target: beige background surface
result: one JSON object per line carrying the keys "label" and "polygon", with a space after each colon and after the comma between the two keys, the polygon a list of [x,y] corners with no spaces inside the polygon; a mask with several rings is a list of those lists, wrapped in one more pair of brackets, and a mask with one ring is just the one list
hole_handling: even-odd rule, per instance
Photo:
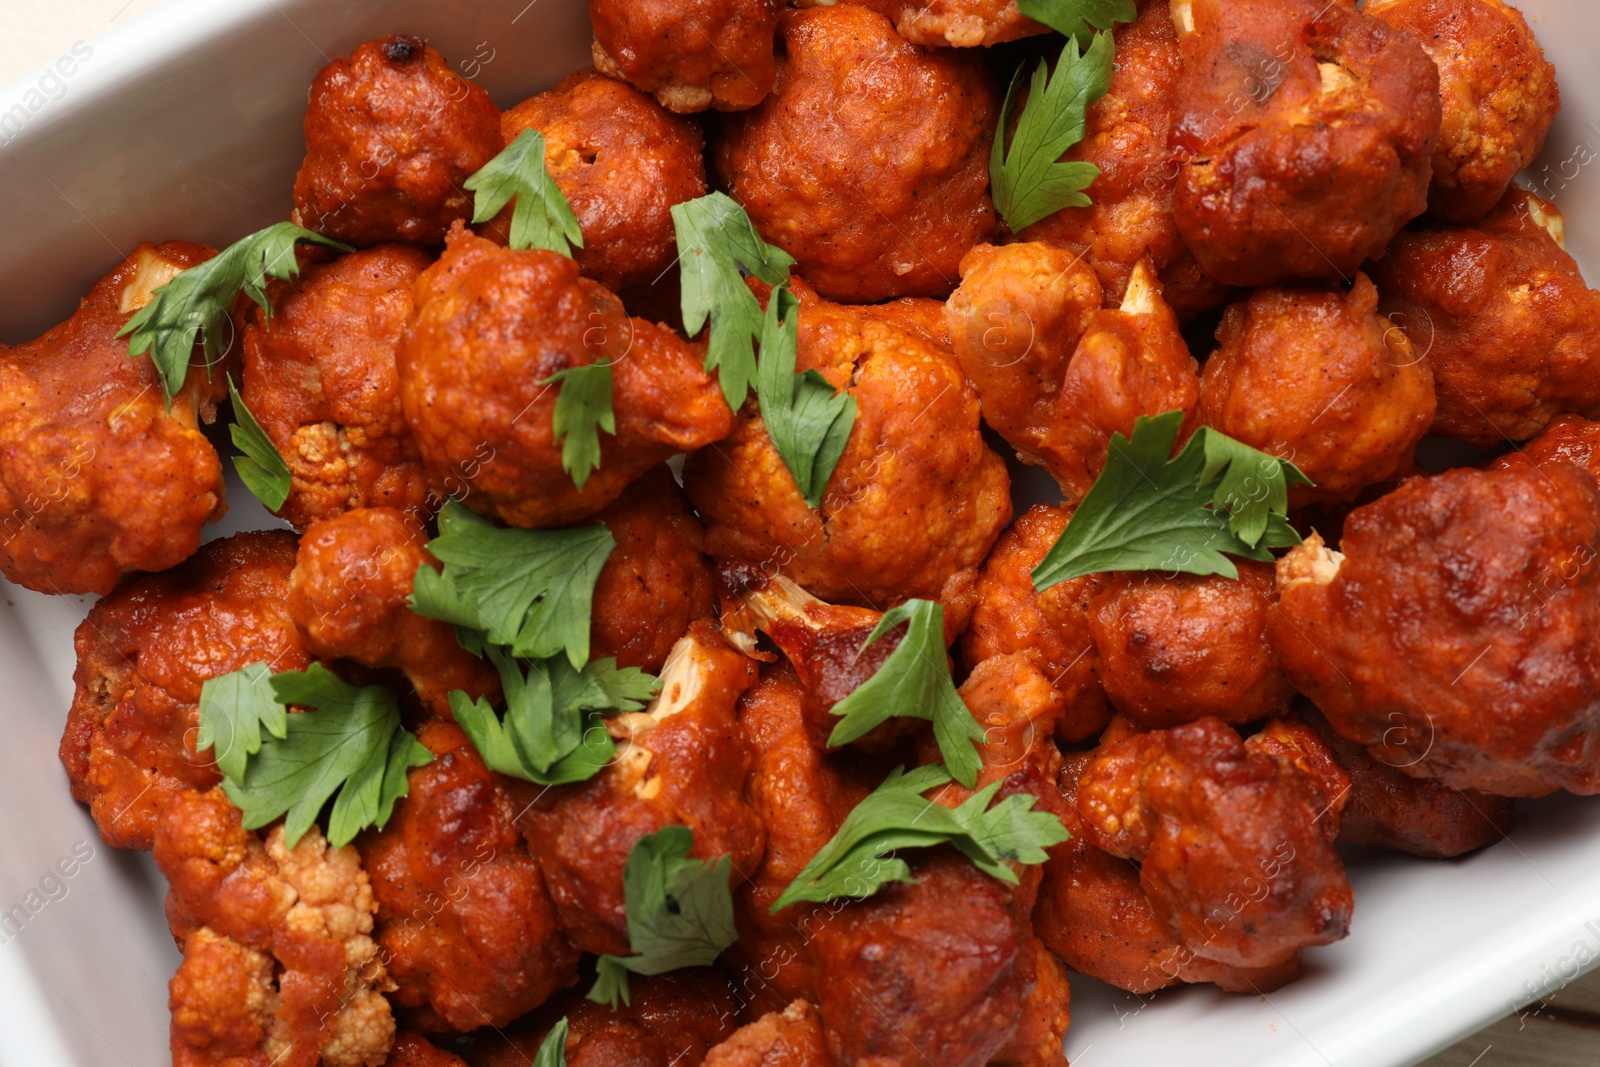
{"label": "beige background surface", "polygon": [[[1428,1061],[1425,1067],[1575,1067],[1586,1064],[1600,1064],[1600,972],[1596,972],[1514,1018],[1505,1019]],[[113,30],[164,4],[167,0],[0,0],[0,85],[4,85],[54,60],[78,40],[90,40]]]}

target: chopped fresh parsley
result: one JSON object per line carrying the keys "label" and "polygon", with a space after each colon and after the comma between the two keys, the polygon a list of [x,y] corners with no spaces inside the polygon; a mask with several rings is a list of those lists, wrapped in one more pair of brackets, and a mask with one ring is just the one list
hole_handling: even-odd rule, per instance
{"label": "chopped fresh parsley", "polygon": [[588,662],[593,592],[600,570],[616,543],[604,525],[565,529],[537,530],[499,528],[453,499],[446,504],[438,518],[439,535],[428,544],[429,551],[444,567],[442,574],[426,564],[419,565],[410,599],[413,612],[483,634],[489,644],[499,645],[526,659],[543,659],[564,651],[574,669]]}
{"label": "chopped fresh parsley", "polygon": [[1176,458],[1170,458],[1185,417],[1179,410],[1137,419],[1131,440],[1119,433],[1112,436],[1106,466],[1072,516],[1064,532],[1032,573],[1035,587],[1041,591],[1068,579],[1099,572],[1152,570],[1238,578],[1238,570],[1228,556],[1271,562],[1271,549],[1295,546],[1301,540],[1286,520],[1288,486],[1312,484],[1292,463],[1270,456],[1204,426],[1196,432]]}
{"label": "chopped fresh parsley", "polygon": [[1084,137],[1088,106],[1107,92],[1112,74],[1114,47],[1109,33],[1097,34],[1083,52],[1075,38],[1068,37],[1052,75],[1042,58],[1033,70],[1028,96],[1007,150],[1004,132],[1010,128],[1013,103],[1023,77],[1023,68],[1019,67],[1005,97],[990,162],[991,186],[996,207],[1013,232],[1018,232],[1064,208],[1091,204],[1084,192],[1101,172],[1095,165],[1082,161],[1062,161],[1061,156]]}
{"label": "chopped fresh parsley", "polygon": [[636,668],[618,669],[614,658],[599,659],[577,670],[562,655],[529,662],[525,667],[492,645],[485,650],[500,674],[506,709],[503,722],[486,699],[473,700],[461,689],[449,694],[452,713],[490,769],[535,783],[548,785],[587,780],[613,759],[614,746],[602,723],[602,713],[640,710],[659,688],[659,680]]}
{"label": "chopped fresh parsley", "polygon": [[245,404],[230,375],[227,382],[235,419],[230,431],[231,442],[245,454],[232,458],[241,482],[270,510],[275,512],[282,508],[290,493],[292,482],[290,471],[278,450]]}
{"label": "chopped fresh parsley", "polygon": [[183,386],[188,373],[196,339],[200,340],[208,370],[223,354],[229,333],[224,327],[234,302],[241,289],[270,316],[273,310],[266,294],[266,279],[290,280],[300,273],[295,253],[295,243],[305,242],[347,252],[351,247],[293,224],[284,222],[273,224],[234,243],[212,258],[182,271],[153,292],[151,301],[134,313],[116,335],[129,337],[129,354],[136,359],[148,351],[158,373],[168,406]]}
{"label": "chopped fresh parsley", "polygon": [[541,385],[561,383],[553,414],[553,433],[555,441],[563,441],[562,464],[577,488],[582,489],[590,474],[601,465],[599,430],[615,435],[615,420],[613,408],[613,372],[610,360],[601,360],[591,364],[565,369],[542,381]]}
{"label": "chopped fresh parsley", "polygon": [[786,284],[772,290],[762,328],[757,388],[763,422],[770,439],[791,473],[808,507],[819,507],[826,485],[846,446],[857,412],[857,401],[846,392],[837,390],[815,369],[796,374],[798,338],[798,301]]}
{"label": "chopped fresh parsley", "polygon": [[955,779],[969,788],[975,783],[981,762],[972,742],[982,741],[984,732],[958,694],[950,676],[941,604],[913,598],[887,612],[863,644],[863,651],[898,624],[907,623],[906,635],[874,674],[832,708],[832,713],[841,717],[829,737],[829,745],[844,745],[865,735],[891,717],[914,717],[932,721],[938,746]]}
{"label": "chopped fresh parsley", "polygon": [[681,307],[686,333],[691,337],[698,334],[710,318],[711,328],[705,367],[708,372],[717,370],[725,399],[736,412],[742,405],[757,373],[753,343],[762,332],[763,316],[760,304],[745,282],[740,267],[774,287],[786,281],[794,258],[762,240],[744,210],[724,193],[716,192],[672,207],[680,265]]}
{"label": "chopped fresh parsley", "polygon": [[552,1028],[535,1055],[532,1067],[567,1067],[566,1045],[569,1029],[568,1017],[562,1017]]}
{"label": "chopped fresh parsley", "polygon": [[952,810],[925,798],[921,794],[952,781],[949,770],[934,764],[905,773],[898,767],[884,783],[851,811],[836,834],[813,858],[772,906],[773,912],[802,901],[822,903],[840,897],[867,898],[892,882],[913,883],[910,866],[897,855],[900,850],[951,843],[987,875],[1012,885],[1020,881],[1007,862],[1035,865],[1047,861],[1046,850],[1071,836],[1053,813],[1032,810],[1038,798],[1017,793],[989,806],[1001,783],[992,783]]}
{"label": "chopped fresh parsley", "polygon": [[[318,663],[303,672],[283,672],[266,677],[267,667],[258,663],[203,684],[197,747],[214,744],[226,794],[243,814],[243,827],[255,830],[284,815],[286,842],[293,849],[332,799],[326,837],[333,848],[344,846],[366,827],[386,825],[397,799],[408,794],[407,770],[430,763],[433,755],[401,726],[397,696],[385,686],[351,686]],[[268,710],[262,683],[268,684],[278,711]],[[286,704],[314,709],[300,714],[282,714]]]}
{"label": "chopped fresh parsley", "polygon": [[510,144],[462,184],[474,194],[473,223],[483,223],[493,218],[515,198],[508,243],[512,249],[544,249],[570,257],[572,246],[581,248],[584,244],[580,226],[567,200],[545,167],[546,145],[542,132],[528,128],[519,134]]}
{"label": "chopped fresh parsley", "polygon": [[638,840],[631,850],[623,873],[631,956],[602,955],[597,961],[597,980],[587,998],[616,1008],[617,1002],[630,1003],[628,974],[653,975],[685,967],[710,965],[737,937],[730,886],[731,858],[724,856],[712,863],[688,859],[694,836],[686,826],[670,826]]}
{"label": "chopped fresh parsley", "polygon": [[1110,31],[1115,23],[1126,23],[1134,21],[1138,14],[1135,0],[1017,0],[1018,11],[1024,16],[1035,20],[1068,37],[1087,40],[1092,28],[1102,31]]}

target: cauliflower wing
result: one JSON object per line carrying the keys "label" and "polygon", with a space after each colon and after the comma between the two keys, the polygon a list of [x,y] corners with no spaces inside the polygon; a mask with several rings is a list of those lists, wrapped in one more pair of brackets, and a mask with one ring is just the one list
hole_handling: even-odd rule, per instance
{"label": "cauliflower wing", "polygon": [[774,35],[782,5],[779,0],[590,0],[589,13],[594,32],[592,55],[596,69],[654,95],[662,105],[673,112],[736,111],[756,106],[772,89],[775,76]]}

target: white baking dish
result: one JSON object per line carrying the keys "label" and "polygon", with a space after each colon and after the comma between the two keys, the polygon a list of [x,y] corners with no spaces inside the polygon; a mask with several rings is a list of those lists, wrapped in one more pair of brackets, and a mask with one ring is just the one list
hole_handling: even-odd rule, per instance
{"label": "white baking dish", "polygon": [[[66,55],[67,61],[0,94],[0,342],[28,339],[70,313],[80,293],[142,239],[186,238],[220,244],[288,215],[306,87],[322,64],[371,36],[400,31],[424,35],[506,107],[589,61],[584,0],[486,0],[465,4],[405,0],[187,0]],[[1371,854],[1351,858],[1357,906],[1349,940],[1309,954],[1305,979],[1267,998],[1228,997],[1206,987],[1165,993],[1145,1002],[1076,977],[1069,1052],[1076,1067],[1382,1066],[1411,1064],[1600,962],[1600,800],[1555,799],[1523,805],[1510,839],[1463,861],[1440,863]],[[87,606],[80,598],[46,598],[0,582],[0,705],[4,727],[0,806],[0,914],[20,905],[28,920],[14,936],[0,926],[0,1064],[10,1067],[167,1063],[165,982],[178,962],[162,917],[163,882],[148,858],[102,847],[87,813],[71,801],[55,752],[71,690],[72,632]],[[1529,183],[1566,209],[1571,248],[1581,261],[1600,266],[1600,7],[1591,0],[1521,0],[1561,77],[1566,108]],[[235,485],[226,531],[272,521]]]}

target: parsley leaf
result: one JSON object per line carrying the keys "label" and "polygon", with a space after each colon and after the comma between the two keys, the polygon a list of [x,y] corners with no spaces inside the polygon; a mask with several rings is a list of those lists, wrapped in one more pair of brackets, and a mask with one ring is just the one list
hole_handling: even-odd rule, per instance
{"label": "parsley leaf", "polygon": [[1035,20],[1068,37],[1087,39],[1091,27],[1101,31],[1110,31],[1115,23],[1133,22],[1138,14],[1135,0],[1017,0],[1018,11],[1024,16]]}
{"label": "parsley leaf", "polygon": [[1067,39],[1052,75],[1042,58],[1032,74],[1028,99],[1016,124],[1008,152],[1003,131],[1010,128],[1013,102],[1024,73],[1019,66],[1002,105],[999,131],[992,145],[990,168],[994,204],[1014,233],[1069,206],[1087,206],[1091,202],[1084,192],[1101,172],[1095,165],[1082,161],[1061,161],[1061,156],[1084,137],[1088,106],[1107,92],[1112,74],[1114,48],[1110,34],[1098,34],[1081,53],[1076,38]]}
{"label": "parsley leaf", "polygon": [[1288,484],[1311,484],[1293,465],[1246,446],[1207,427],[1199,429],[1176,458],[1170,458],[1185,416],[1179,410],[1137,419],[1131,440],[1119,433],[1112,436],[1106,466],[1072,516],[1066,529],[1032,573],[1035,588],[1042,591],[1071,578],[1098,572],[1154,570],[1238,578],[1237,568],[1227,555],[1268,562],[1273,559],[1270,549],[1298,545],[1300,538],[1286,521]]}
{"label": "parsley leaf", "polygon": [[631,947],[635,956],[602,955],[597,961],[598,978],[587,999],[615,1007],[619,1001],[630,1005],[628,974],[654,975],[684,967],[710,965],[737,937],[730,886],[731,858],[726,855],[711,863],[687,859],[693,843],[692,830],[675,824],[638,840],[630,852],[624,871],[625,897]]}
{"label": "parsley leaf", "polygon": [[562,1017],[552,1028],[535,1055],[532,1067],[567,1067],[566,1045],[569,1029],[568,1017]]}
{"label": "parsley leaf", "polygon": [[563,656],[530,662],[525,673],[513,658],[491,646],[485,650],[500,674],[506,709],[503,723],[486,699],[473,700],[462,690],[453,691],[449,698],[455,720],[462,727],[490,769],[539,784],[550,785],[587,780],[607,764],[614,756],[614,745],[601,720],[601,712],[639,710],[660,685],[658,680],[636,668],[617,669],[615,659],[602,659],[575,670]]}
{"label": "parsley leaf", "polygon": [[983,740],[984,732],[961,699],[951,679],[944,635],[943,608],[938,602],[912,599],[886,612],[863,645],[863,650],[901,622],[909,623],[904,638],[874,674],[832,708],[832,713],[841,717],[827,740],[830,746],[843,745],[860,738],[889,718],[900,716],[931,720],[939,749],[956,780],[969,788],[976,782],[981,759],[970,742]]}
{"label": "parsley leaf", "polygon": [[454,499],[446,503],[438,518],[439,535],[428,544],[429,552],[445,566],[442,574],[426,564],[419,565],[410,599],[413,612],[484,633],[489,643],[509,648],[516,656],[540,660],[564,650],[572,666],[579,669],[588,661],[593,592],[600,570],[616,543],[604,525],[550,530],[498,528]]}
{"label": "parsley leaf", "polygon": [[[326,836],[332,848],[343,847],[365,827],[386,825],[397,799],[408,793],[407,770],[432,762],[432,754],[401,726],[397,696],[384,686],[355,687],[316,663],[306,671],[278,673],[270,677],[271,699],[280,706],[279,712],[267,712],[261,686],[267,667],[258,663],[206,683],[202,691],[201,735],[206,741],[237,742],[244,752],[242,769],[230,746],[217,761],[225,776],[222,788],[242,813],[245,829],[257,829],[285,815],[286,843],[293,848],[333,798]],[[315,709],[301,714],[282,714],[283,704]],[[268,737],[260,737],[260,725],[267,727]]]}
{"label": "parsley leaf", "polygon": [[243,401],[230,375],[227,383],[236,421],[230,428],[230,436],[234,445],[245,454],[233,457],[234,466],[242,482],[270,511],[278,511],[286,502],[292,486],[291,474],[282,456]]}
{"label": "parsley leaf", "polygon": [[261,748],[263,727],[272,737],[283,739],[286,735],[287,710],[277,700],[270,685],[270,669],[265,663],[257,663],[203,682],[199,704],[199,726],[195,744],[196,751],[213,748],[216,767],[228,778],[238,780],[244,776],[248,757],[256,754]]}
{"label": "parsley leaf", "polygon": [[951,782],[951,773],[941,765],[930,765],[906,773],[898,767],[883,784],[852,810],[836,833],[771,906],[774,913],[802,900],[822,903],[840,897],[868,898],[892,882],[914,883],[908,863],[896,854],[903,849],[952,844],[985,873],[1011,885],[1020,881],[1007,862],[1035,865],[1047,861],[1046,849],[1069,839],[1070,834],[1054,814],[1032,810],[1038,798],[1016,793],[989,807],[1001,783],[995,781],[952,810],[923,797],[924,792]]}
{"label": "parsley leaf", "polygon": [[230,336],[224,326],[237,295],[242,290],[270,316],[273,310],[266,294],[266,278],[288,280],[298,276],[299,266],[293,247],[303,241],[349,253],[351,247],[286,221],[269,226],[232,244],[214,257],[181,272],[153,292],[151,301],[132,315],[116,335],[129,337],[129,354],[136,359],[148,351],[160,378],[168,406],[184,384],[198,336],[208,369],[225,353],[224,339]]}
{"label": "parsley leaf", "polygon": [[845,448],[857,414],[857,401],[845,391],[838,391],[815,369],[797,374],[798,301],[785,283],[772,291],[763,323],[757,374],[761,414],[767,432],[809,507],[818,507],[828,481]]}
{"label": "parsley leaf", "polygon": [[763,319],[761,306],[741,275],[740,266],[773,287],[784,283],[795,260],[786,253],[762,240],[744,210],[726,195],[716,191],[698,199],[674,205],[671,209],[679,254],[682,314],[686,333],[692,337],[698,334],[710,318],[711,328],[705,370],[717,370],[723,393],[731,409],[739,410],[757,373],[753,342],[761,334]]}
{"label": "parsley leaf", "polygon": [[592,471],[600,466],[601,456],[599,430],[615,435],[612,364],[606,359],[591,364],[565,369],[540,382],[541,386],[561,382],[553,414],[553,433],[555,441],[563,441],[562,466],[572,477],[576,487],[582,489]]}
{"label": "parsley leaf", "polygon": [[546,143],[541,131],[529,129],[519,134],[510,144],[463,183],[465,188],[474,193],[473,223],[482,223],[493,218],[515,198],[508,240],[511,248],[521,250],[534,248],[552,251],[571,257],[571,247],[584,247],[581,229],[568,201],[545,167]]}

